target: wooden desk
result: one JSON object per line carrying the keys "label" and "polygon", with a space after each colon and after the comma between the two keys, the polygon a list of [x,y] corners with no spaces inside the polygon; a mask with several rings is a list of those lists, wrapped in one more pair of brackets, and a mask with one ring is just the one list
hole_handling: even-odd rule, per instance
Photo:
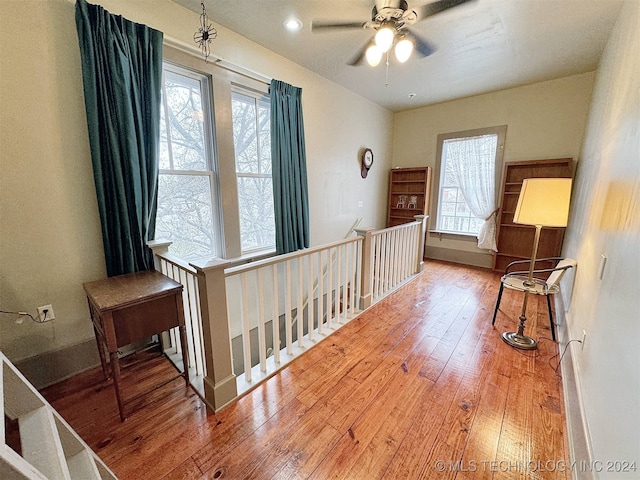
{"label": "wooden desk", "polygon": [[187,349],[182,294],[183,286],[157,271],[147,271],[117,276],[83,284],[87,296],[103,371],[105,378],[109,378],[104,347],[108,352],[121,421],[125,419],[124,405],[120,383],[120,372],[118,348],[149,337],[175,327],[179,327],[184,369],[183,375],[188,386]]}

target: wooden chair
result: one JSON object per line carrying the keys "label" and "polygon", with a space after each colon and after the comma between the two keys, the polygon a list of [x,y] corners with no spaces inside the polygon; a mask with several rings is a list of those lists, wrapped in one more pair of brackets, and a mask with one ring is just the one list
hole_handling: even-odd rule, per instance
{"label": "wooden chair", "polygon": [[[553,261],[557,261],[555,268],[539,269],[534,269],[533,286],[526,286],[524,282],[528,280],[528,270],[510,272],[511,268],[517,265],[529,266],[531,260],[524,260],[511,262],[505,269],[505,273],[501,279],[501,283],[499,292],[493,317],[492,325],[495,325],[496,318],[504,288],[506,288],[523,292],[527,291],[532,294],[545,296],[547,300],[551,331],[553,340],[556,341],[551,301],[551,296],[559,292],[559,283],[562,278],[568,269],[576,267],[577,263],[574,259],[558,257],[545,258],[537,259],[536,262]],[[540,278],[548,273],[548,279]]]}

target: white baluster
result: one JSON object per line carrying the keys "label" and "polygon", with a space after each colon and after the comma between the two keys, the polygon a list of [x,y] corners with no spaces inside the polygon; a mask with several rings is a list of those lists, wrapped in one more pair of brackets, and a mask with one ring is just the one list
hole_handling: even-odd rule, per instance
{"label": "white baluster", "polygon": [[303,257],[298,257],[297,261],[298,271],[298,297],[297,320],[298,344],[300,348],[304,348],[304,334],[303,330],[304,326],[303,297]]}
{"label": "white baluster", "polygon": [[291,298],[291,262],[289,259],[286,263],[286,286],[287,286],[285,294],[286,300],[285,320],[286,336],[286,344],[287,352],[290,356],[293,352],[292,347],[292,328],[291,309],[292,305]]}
{"label": "white baluster", "polygon": [[315,281],[314,276],[314,255],[313,253],[308,256],[309,271],[307,300],[308,322],[308,337],[310,341],[314,341],[314,285]]}
{"label": "white baluster", "polygon": [[261,372],[266,372],[266,337],[265,332],[264,297],[263,268],[258,269],[258,313],[259,311],[258,320],[258,342],[260,366]]}
{"label": "white baluster", "polygon": [[278,271],[278,264],[272,265],[273,281],[273,319],[272,323],[273,333],[273,339],[274,359],[276,364],[280,364],[280,340],[279,317],[279,310]]}
{"label": "white baluster", "polygon": [[327,264],[329,268],[329,276],[327,282],[327,325],[330,329],[333,318],[333,315],[331,306],[333,303],[333,297],[332,299],[333,291],[333,259],[331,255],[331,247],[327,251]]}
{"label": "white baluster", "polygon": [[324,308],[324,289],[325,275],[323,257],[324,259],[324,250],[318,251],[318,277],[319,275],[318,284],[318,333],[323,334],[324,313],[325,309]]}
{"label": "white baluster", "polygon": [[243,350],[244,368],[245,378],[247,382],[251,382],[252,377],[251,372],[251,352],[250,331],[248,307],[247,290],[246,272],[240,273],[242,293],[240,297],[242,305],[241,314],[241,318],[243,329]]}

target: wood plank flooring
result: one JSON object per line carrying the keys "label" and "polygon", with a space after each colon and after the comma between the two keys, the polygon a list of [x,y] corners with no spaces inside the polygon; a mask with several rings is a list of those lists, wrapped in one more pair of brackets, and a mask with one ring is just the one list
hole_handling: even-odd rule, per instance
{"label": "wood plank flooring", "polygon": [[[120,424],[112,384],[104,381],[98,368],[46,389],[43,394],[121,479],[441,479],[570,479],[561,462],[567,461],[564,415],[560,377],[555,373],[557,346],[551,341],[545,299],[530,300],[526,332],[539,340],[539,349],[531,353],[514,349],[502,342],[500,332],[516,329],[522,296],[516,292],[505,291],[495,328],[490,325],[501,276],[485,270],[428,260],[423,274],[293,362],[280,373],[218,414],[208,413],[200,399],[177,380],[128,405],[129,419]],[[175,374],[162,356],[124,368],[123,381],[125,397],[134,397],[136,392]]]}

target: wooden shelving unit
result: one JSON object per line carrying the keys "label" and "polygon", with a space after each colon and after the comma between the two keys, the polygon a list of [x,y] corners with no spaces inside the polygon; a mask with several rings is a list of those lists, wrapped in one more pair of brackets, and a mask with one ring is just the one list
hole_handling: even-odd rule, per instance
{"label": "wooden shelving unit", "polygon": [[389,183],[389,197],[387,223],[387,227],[390,227],[410,222],[415,220],[414,215],[428,215],[431,180],[431,167],[417,167],[415,168],[395,168],[390,170]]}
{"label": "wooden shelving unit", "polygon": [[[494,256],[494,270],[503,271],[510,262],[517,260],[522,260],[531,258],[535,230],[534,226],[514,224],[513,219],[523,179],[531,178],[573,178],[574,166],[571,158],[561,158],[515,162],[504,163],[503,180],[496,238],[498,251]],[[543,227],[538,247],[537,258],[560,256],[565,228],[555,228]]]}

